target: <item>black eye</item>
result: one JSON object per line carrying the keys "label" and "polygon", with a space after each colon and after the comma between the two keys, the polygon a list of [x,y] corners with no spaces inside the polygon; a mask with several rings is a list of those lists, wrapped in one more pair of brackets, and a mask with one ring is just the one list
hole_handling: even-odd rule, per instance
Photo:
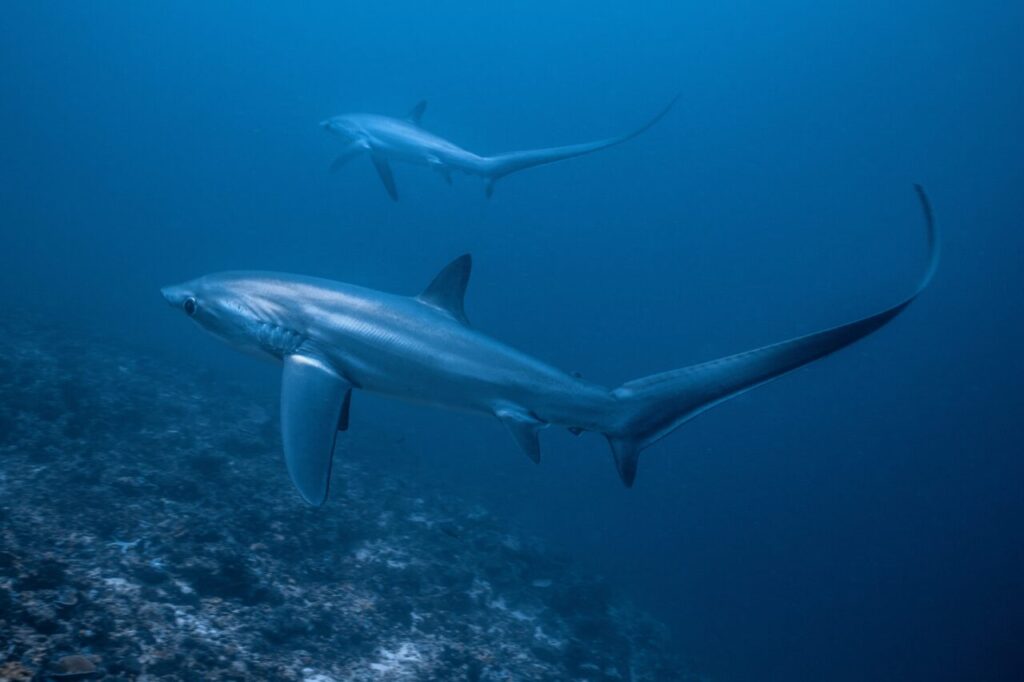
{"label": "black eye", "polygon": [[192,297],[187,297],[183,304],[183,308],[187,315],[192,316],[194,315],[197,309],[197,304],[196,299]]}

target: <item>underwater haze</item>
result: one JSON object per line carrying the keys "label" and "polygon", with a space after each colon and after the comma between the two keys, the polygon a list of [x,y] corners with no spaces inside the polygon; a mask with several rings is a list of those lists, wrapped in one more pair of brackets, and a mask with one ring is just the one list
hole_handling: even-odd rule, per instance
{"label": "underwater haze", "polygon": [[[448,641],[468,644],[458,623],[499,624],[466,660],[447,659],[461,644],[411,653],[400,637],[431,609],[374,610],[378,632],[338,635],[330,608],[317,613],[320,630],[275,630],[270,637],[283,661],[300,649],[310,663],[249,669],[250,678],[358,679],[324,662],[364,646],[372,679],[672,679],[747,680],[1019,680],[1024,674],[1024,402],[1024,229],[1024,4],[1012,2],[526,2],[221,3],[7,3],[0,26],[0,284],[5,297],[0,379],[0,488],[9,603],[0,598],[0,626],[44,622],[28,594],[68,586],[31,568],[35,517],[84,524],[70,500],[83,485],[93,535],[108,565],[144,570],[123,600],[185,584],[226,612],[211,615],[181,587],[177,624],[292,607],[282,576],[394,595],[424,592],[449,553],[465,562],[451,581],[478,595],[459,612],[434,604]],[[544,430],[540,466],[528,461],[498,421],[356,393],[330,501],[308,511],[287,480],[276,429],[280,369],[202,334],[161,298],[160,287],[221,270],[271,270],[315,276],[412,296],[460,253],[474,256],[465,310],[476,329],[604,387],[772,343],[869,315],[910,295],[925,264],[926,246],[914,182],[928,189],[942,241],[941,263],[930,287],[893,323],[849,348],[716,408],[642,453],[634,487],[622,486],[603,437]],[[679,93],[675,106],[648,131],[615,147],[502,177],[489,199],[480,178],[394,163],[399,200],[392,201],[367,157],[330,169],[346,143],[319,123],[347,111],[402,117],[425,99],[422,127],[480,155],[608,139],[642,127]],[[51,637],[69,637],[45,652],[0,639],[0,665],[70,672],[68,655],[95,656],[111,676],[187,679],[182,662],[115,664],[110,642],[78,642],[50,618]],[[215,575],[259,576],[244,593],[207,580],[171,531],[151,531],[149,555],[114,544],[142,538],[133,526],[153,510],[150,528],[176,528],[173,510],[208,496],[229,531],[192,540],[222,561]],[[75,443],[45,448],[24,406],[53,394],[77,409],[111,410],[54,433]],[[505,524],[547,548],[537,555],[491,553]],[[534,668],[499,669],[521,621],[542,615],[522,635]],[[325,563],[302,573],[282,557],[308,550]],[[274,537],[302,533],[311,538],[269,559]],[[38,556],[77,576],[73,558],[40,546]],[[667,633],[657,649],[643,650],[646,617]],[[181,491],[149,479],[148,467],[166,468]],[[116,457],[117,475],[80,478]],[[517,580],[537,591],[514,610]],[[498,598],[504,566],[522,566]],[[77,609],[97,597],[79,585]],[[536,633],[566,632],[570,647]],[[628,640],[632,669],[615,657]],[[376,534],[399,539],[383,553]],[[59,468],[72,450],[79,469]]]}

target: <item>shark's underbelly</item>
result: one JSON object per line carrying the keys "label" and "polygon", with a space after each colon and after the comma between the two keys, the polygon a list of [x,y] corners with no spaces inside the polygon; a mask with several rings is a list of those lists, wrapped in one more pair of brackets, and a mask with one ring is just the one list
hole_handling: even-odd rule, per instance
{"label": "shark's underbelly", "polygon": [[359,389],[395,398],[455,410],[489,414],[513,405],[546,423],[586,426],[599,421],[606,414],[612,399],[609,391],[556,369],[529,356],[484,337],[477,343],[465,337],[427,339],[377,333],[373,343],[355,343],[351,338],[345,343],[334,344],[327,352],[331,363]]}
{"label": "shark's underbelly", "polygon": [[388,132],[374,134],[368,142],[371,148],[381,153],[391,160],[419,165],[438,167],[470,173],[477,171],[480,164],[477,156],[441,138],[426,134],[413,136],[387,131]]}

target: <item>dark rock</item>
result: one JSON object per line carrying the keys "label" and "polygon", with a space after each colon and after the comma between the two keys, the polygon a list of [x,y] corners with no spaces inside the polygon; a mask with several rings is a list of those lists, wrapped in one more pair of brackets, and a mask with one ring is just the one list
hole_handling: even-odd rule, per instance
{"label": "dark rock", "polygon": [[44,558],[33,564],[17,583],[18,590],[25,590],[56,589],[64,584],[66,577],[65,564],[50,558]]}
{"label": "dark rock", "polygon": [[183,659],[179,656],[172,654],[168,654],[159,658],[149,664],[146,668],[148,674],[157,676],[174,674],[182,669]]}
{"label": "dark rock", "polygon": [[25,622],[30,625],[40,634],[49,635],[57,633],[62,628],[56,612],[51,606],[33,597],[29,597],[23,601],[21,611]]}
{"label": "dark rock", "polygon": [[67,618],[76,608],[80,602],[79,596],[77,590],[69,586],[64,586],[58,590],[55,598],[53,602],[57,611],[62,618]]}
{"label": "dark rock", "polygon": [[198,453],[185,459],[186,469],[203,477],[208,481],[217,480],[223,477],[227,467],[227,458],[209,453]]}
{"label": "dark rock", "polygon": [[15,568],[17,560],[15,555],[9,552],[4,551],[0,551],[0,575],[10,575],[13,568]]}
{"label": "dark rock", "polygon": [[274,590],[267,586],[260,584],[258,578],[242,558],[232,555],[223,555],[212,566],[207,563],[199,564],[183,569],[182,574],[189,579],[194,589],[203,597],[217,597],[225,599],[236,599],[248,605],[275,601]]}
{"label": "dark rock", "polygon": [[125,655],[107,664],[108,671],[114,674],[122,675],[130,679],[133,679],[142,672],[143,668],[137,657],[129,655]]}
{"label": "dark rock", "polygon": [[267,624],[260,630],[261,634],[271,642],[278,644],[285,642],[297,636],[307,634],[313,631],[312,625],[304,619],[300,613],[294,609],[284,609],[273,616]]}
{"label": "dark rock", "polygon": [[133,575],[141,582],[148,585],[157,585],[166,582],[169,578],[167,572],[148,563],[136,567],[133,571]]}

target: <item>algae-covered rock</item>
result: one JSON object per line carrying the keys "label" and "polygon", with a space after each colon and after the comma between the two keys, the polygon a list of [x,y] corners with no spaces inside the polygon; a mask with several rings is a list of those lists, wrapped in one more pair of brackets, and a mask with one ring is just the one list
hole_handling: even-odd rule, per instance
{"label": "algae-covered rock", "polygon": [[82,680],[91,678],[96,676],[98,672],[96,664],[87,656],[75,654],[61,657],[56,663],[53,669],[49,674],[50,677],[61,680]]}
{"label": "algae-covered rock", "polygon": [[16,661],[10,661],[0,665],[0,682],[29,682],[35,677],[35,672],[30,668]]}

